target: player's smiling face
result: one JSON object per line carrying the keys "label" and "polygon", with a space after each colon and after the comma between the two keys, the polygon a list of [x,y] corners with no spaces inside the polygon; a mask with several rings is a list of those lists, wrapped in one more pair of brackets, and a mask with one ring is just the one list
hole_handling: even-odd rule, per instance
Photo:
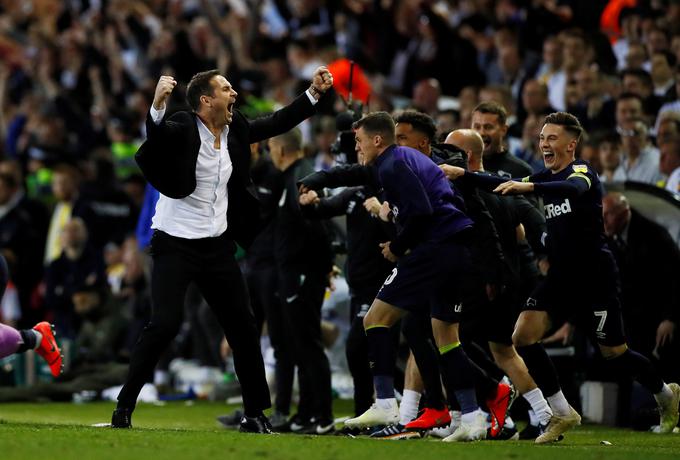
{"label": "player's smiling face", "polygon": [[577,139],[570,133],[564,130],[562,126],[548,123],[543,126],[540,135],[540,147],[543,154],[545,167],[555,173],[559,172],[568,166],[575,158],[575,151],[577,143]]}

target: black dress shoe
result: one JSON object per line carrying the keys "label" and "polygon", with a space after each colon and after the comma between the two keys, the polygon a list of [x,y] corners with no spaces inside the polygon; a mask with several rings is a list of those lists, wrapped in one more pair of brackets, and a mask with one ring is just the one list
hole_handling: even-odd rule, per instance
{"label": "black dress shoe", "polygon": [[254,433],[271,434],[273,433],[271,425],[267,417],[263,415],[259,415],[255,417],[249,417],[244,415],[241,420],[240,425],[239,431],[241,432]]}
{"label": "black dress shoe", "polygon": [[236,410],[229,414],[217,416],[217,420],[220,425],[226,428],[238,428],[244,415],[241,410]]}
{"label": "black dress shoe", "polygon": [[118,408],[113,411],[111,425],[112,428],[132,428],[131,419],[132,413],[132,409],[126,408]]}

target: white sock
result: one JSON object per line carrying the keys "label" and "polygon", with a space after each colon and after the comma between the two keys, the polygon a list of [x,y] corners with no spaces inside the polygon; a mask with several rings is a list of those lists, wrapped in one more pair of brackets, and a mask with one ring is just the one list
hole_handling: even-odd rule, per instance
{"label": "white sock", "polygon": [[461,418],[461,422],[466,424],[470,424],[474,423],[476,418],[477,418],[479,413],[480,413],[481,409],[477,409],[477,410],[468,413],[462,414]]}
{"label": "white sock", "polygon": [[169,378],[171,377],[168,371],[162,370],[155,370],[154,373],[154,385],[165,385],[169,384],[171,379]]}
{"label": "white sock", "polygon": [[33,347],[34,350],[39,348],[41,344],[43,336],[41,332],[37,331],[38,330],[31,329],[30,331],[34,333],[36,337],[36,344],[34,348]]}
{"label": "white sock", "polygon": [[549,422],[552,415],[552,411],[549,406],[540,389],[538,387],[523,394],[524,399],[529,403],[534,413],[537,420],[537,424],[541,424],[545,425]]}
{"label": "white sock", "polygon": [[564,396],[561,390],[553,395],[548,397],[547,399],[551,407],[555,414],[560,415],[568,415],[570,412],[570,406],[568,402]]}
{"label": "white sock", "polygon": [[540,422],[535,412],[531,409],[529,409],[528,412],[529,419],[529,423],[533,426],[538,426]]}
{"label": "white sock", "polygon": [[451,410],[450,413],[452,421],[451,424],[452,427],[456,427],[460,426],[461,421],[462,417],[462,412],[460,411],[455,410]]}
{"label": "white sock", "polygon": [[393,408],[393,407],[397,407],[397,403],[396,398],[387,398],[385,399],[376,399],[376,403],[377,407],[385,410],[389,410]]}
{"label": "white sock", "polygon": [[672,391],[666,383],[664,383],[662,388],[660,392],[655,394],[654,396],[659,406],[664,407],[668,405],[668,404],[672,402],[673,395]]}
{"label": "white sock", "polygon": [[421,397],[421,393],[412,390],[404,389],[403,395],[399,409],[400,415],[400,424],[405,425],[411,421],[416,418],[418,412],[419,402]]}

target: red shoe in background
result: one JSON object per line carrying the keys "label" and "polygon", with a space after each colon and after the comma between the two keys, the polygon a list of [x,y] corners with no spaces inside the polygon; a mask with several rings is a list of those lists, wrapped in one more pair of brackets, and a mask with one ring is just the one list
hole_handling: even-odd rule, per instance
{"label": "red shoe in background", "polygon": [[38,347],[35,351],[48,363],[51,372],[54,377],[59,376],[62,370],[62,357],[60,349],[55,339],[53,329],[50,323],[44,321],[37,324],[32,329],[39,332],[42,334],[42,340]]}

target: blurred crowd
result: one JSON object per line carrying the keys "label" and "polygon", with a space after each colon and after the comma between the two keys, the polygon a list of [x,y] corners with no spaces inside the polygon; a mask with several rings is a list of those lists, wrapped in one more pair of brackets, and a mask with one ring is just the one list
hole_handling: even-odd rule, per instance
{"label": "blurred crowd", "polygon": [[[303,149],[318,169],[327,169],[354,149],[337,142],[336,115],[350,106],[358,111],[417,109],[435,119],[440,142],[453,129],[470,127],[473,109],[481,102],[496,101],[505,107],[508,117],[500,135],[507,150],[540,171],[544,164],[537,142],[544,115],[565,110],[577,116],[588,133],[579,154],[593,164],[605,182],[636,181],[680,193],[680,0],[533,0],[144,0],[0,0],[0,249],[10,265],[11,285],[2,301],[0,321],[26,328],[45,318],[55,323],[59,335],[77,341],[76,362],[123,362],[149,315],[148,201],[150,192],[135,163],[134,154],[145,138],[144,125],[159,75],[173,75],[181,88],[173,93],[169,110],[187,109],[182,90],[194,73],[217,67],[239,92],[237,107],[252,118],[286,104],[307,87],[315,67],[330,63],[339,97],[333,110],[316,116],[302,126]],[[659,280],[634,274],[651,254],[640,249],[624,268],[624,287],[642,286],[629,297],[639,303],[632,317],[656,331],[663,322],[662,339],[672,341],[679,317],[680,299],[664,296],[668,285],[659,285],[653,304],[640,290]],[[187,324],[171,353],[188,341],[205,365],[224,366],[219,336],[200,297],[188,296]],[[615,238],[623,228],[627,239],[631,212],[625,197],[614,197],[605,212],[618,217],[607,232]],[[487,145],[500,133],[480,132]],[[647,307],[658,310],[651,320]]]}

